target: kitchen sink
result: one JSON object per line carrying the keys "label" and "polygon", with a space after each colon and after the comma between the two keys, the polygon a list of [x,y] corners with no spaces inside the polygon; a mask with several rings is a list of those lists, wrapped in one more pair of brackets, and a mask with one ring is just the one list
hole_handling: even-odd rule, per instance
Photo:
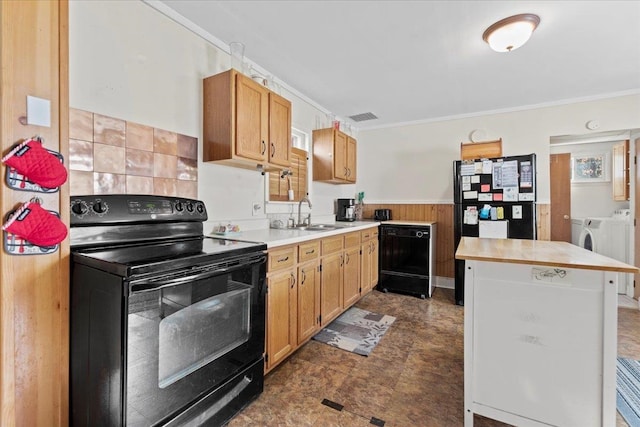
{"label": "kitchen sink", "polygon": [[333,230],[340,228],[334,225],[326,224],[312,224],[307,227],[307,230],[314,231]]}
{"label": "kitchen sink", "polygon": [[328,231],[337,229],[342,227],[331,224],[312,224],[310,225],[296,226],[296,229],[300,230],[311,231]]}

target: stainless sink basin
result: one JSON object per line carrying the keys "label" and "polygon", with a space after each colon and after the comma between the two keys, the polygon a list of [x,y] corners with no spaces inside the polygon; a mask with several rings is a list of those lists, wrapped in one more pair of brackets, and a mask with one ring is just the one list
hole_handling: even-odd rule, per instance
{"label": "stainless sink basin", "polygon": [[309,225],[305,225],[299,226],[294,227],[299,230],[312,231],[328,231],[337,229],[342,227],[331,224],[313,224]]}
{"label": "stainless sink basin", "polygon": [[307,230],[314,231],[334,230],[338,228],[337,226],[328,224],[312,224],[307,227]]}

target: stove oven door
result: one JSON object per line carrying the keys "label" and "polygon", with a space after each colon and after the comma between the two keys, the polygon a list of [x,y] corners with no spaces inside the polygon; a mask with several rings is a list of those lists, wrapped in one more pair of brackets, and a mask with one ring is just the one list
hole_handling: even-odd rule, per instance
{"label": "stove oven door", "polygon": [[167,422],[261,358],[264,350],[265,311],[264,255],[260,254],[254,257],[244,256],[242,260],[192,268],[149,279],[133,281],[129,284],[128,311],[126,326],[126,426],[148,426]]}

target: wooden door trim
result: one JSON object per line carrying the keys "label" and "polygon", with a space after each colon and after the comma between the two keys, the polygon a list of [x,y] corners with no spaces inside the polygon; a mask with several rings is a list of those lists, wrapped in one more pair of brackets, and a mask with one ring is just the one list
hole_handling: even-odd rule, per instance
{"label": "wooden door trim", "polygon": [[[635,138],[635,149],[634,162],[633,160],[635,171],[635,186],[634,195],[635,201],[634,218],[632,223],[634,231],[633,235],[634,239],[634,264],[636,267],[640,266],[640,227],[638,227],[638,220],[640,216],[640,168],[637,161],[640,156],[640,138]],[[634,287],[633,292],[634,298],[639,299],[640,295],[640,274],[636,273],[634,276]],[[631,166],[631,159],[629,159],[629,166]]]}
{"label": "wooden door trim", "polygon": [[[551,240],[557,240],[571,242],[571,198],[570,167],[571,153],[550,154],[550,183],[551,187],[550,196],[550,225],[550,236]],[[567,186],[567,189],[558,188]]]}

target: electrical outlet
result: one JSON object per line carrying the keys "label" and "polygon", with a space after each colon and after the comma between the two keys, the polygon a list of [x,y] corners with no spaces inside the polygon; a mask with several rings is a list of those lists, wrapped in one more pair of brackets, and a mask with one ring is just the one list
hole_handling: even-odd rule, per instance
{"label": "electrical outlet", "polygon": [[252,216],[256,216],[261,214],[262,208],[262,203],[260,202],[253,202],[252,205]]}

